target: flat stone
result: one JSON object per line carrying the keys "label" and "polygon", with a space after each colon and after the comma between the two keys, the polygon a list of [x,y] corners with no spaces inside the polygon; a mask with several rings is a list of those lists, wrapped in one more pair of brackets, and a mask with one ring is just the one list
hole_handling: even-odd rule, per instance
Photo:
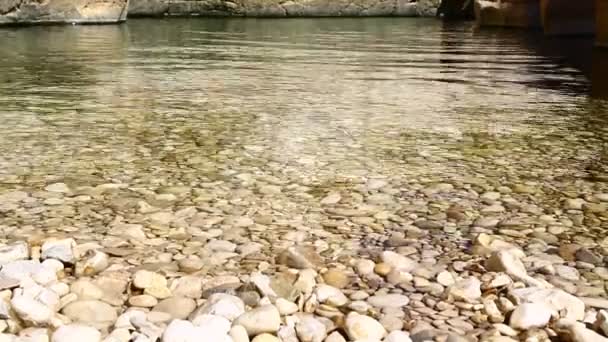
{"label": "flat stone", "polygon": [[142,307],[153,307],[157,305],[158,301],[156,298],[149,295],[137,295],[139,296],[134,296],[129,298],[129,301],[128,301],[131,306]]}
{"label": "flat stone", "polygon": [[608,309],[608,299],[606,298],[592,297],[578,297],[587,307],[591,307],[599,309]]}
{"label": "flat stone", "polygon": [[372,306],[382,308],[398,308],[402,307],[407,306],[409,302],[409,298],[403,295],[397,294],[387,294],[385,295],[375,295],[368,298],[367,300]]}
{"label": "flat stone", "polygon": [[245,303],[238,297],[232,295],[220,293],[216,293],[209,297],[205,304],[195,311],[192,315],[193,318],[201,314],[209,314],[223,317],[231,321],[232,321],[244,313],[245,313]]}
{"label": "flat stone", "polygon": [[79,300],[69,304],[62,309],[62,313],[74,322],[82,323],[93,326],[97,328],[106,328],[112,325],[117,320],[117,313],[115,308],[104,302],[96,300]]}
{"label": "flat stone", "polygon": [[177,297],[185,297],[189,298],[198,299],[202,297],[202,281],[200,277],[192,276],[185,276],[174,280],[171,284],[170,289],[173,295]]}
{"label": "flat stone", "polygon": [[323,342],[327,334],[325,325],[321,322],[312,316],[305,316],[298,321],[295,326],[296,331],[300,341],[307,342]]}
{"label": "flat stone", "polygon": [[144,289],[156,287],[157,288],[167,288],[167,280],[161,275],[157,273],[144,270],[140,270],[135,273],[133,279],[133,286],[140,289]]}
{"label": "flat stone", "polygon": [[383,339],[387,334],[386,329],[377,321],[371,317],[353,312],[350,312],[346,318],[344,328],[350,339],[354,341],[362,340],[379,341]]}
{"label": "flat stone", "polygon": [[415,261],[405,256],[396,253],[391,251],[384,251],[381,256],[382,262],[387,264],[393,269],[399,270],[407,272],[410,272],[415,269],[418,265]]}
{"label": "flat stone", "polygon": [[46,240],[43,244],[41,248],[41,255],[44,260],[50,258],[59,260],[66,263],[74,263],[75,261],[74,248],[76,245],[75,239],[69,238],[67,239],[52,239]]}
{"label": "flat stone", "polygon": [[196,303],[194,299],[178,296],[176,296],[161,300],[152,310],[155,311],[168,313],[174,319],[186,319],[196,308]]}
{"label": "flat stone", "polygon": [[189,321],[174,319],[167,327],[162,336],[162,342],[199,342],[203,341],[232,342],[232,341],[228,335],[223,335],[219,332],[212,330],[207,326],[203,327],[199,327],[195,326]]}
{"label": "flat stone", "polygon": [[20,260],[24,260],[29,258],[29,247],[27,243],[23,242],[19,242],[12,244],[8,245],[0,246],[0,266],[14,261]]}
{"label": "flat stone", "polygon": [[373,273],[374,272],[375,264],[373,261],[366,259],[361,259],[356,263],[355,268],[357,272],[360,276],[365,276]]}
{"label": "flat stone", "polygon": [[298,305],[290,301],[286,300],[282,298],[278,298],[275,303],[276,306],[282,316],[290,315],[296,313],[298,310]]}
{"label": "flat stone", "polygon": [[279,255],[277,259],[277,263],[285,265],[292,268],[301,269],[314,269],[322,266],[324,262],[322,257],[316,252],[314,248],[310,247],[289,247],[283,252]]}
{"label": "flat stone", "polygon": [[21,319],[36,326],[45,325],[49,323],[54,314],[53,310],[39,301],[28,296],[18,295],[11,298],[11,305],[13,309]]}
{"label": "flat stone", "polygon": [[232,338],[233,342],[249,342],[249,337],[247,332],[245,328],[239,325],[235,325],[233,326],[232,326],[229,332],[230,337]]}
{"label": "flat stone", "polygon": [[258,335],[253,338],[252,342],[284,342],[280,340],[280,339],[273,335],[267,333],[263,333],[259,335]]}
{"label": "flat stone", "polygon": [[327,285],[323,284],[319,284],[316,289],[315,293],[319,302],[328,304],[337,307],[345,305],[348,301],[348,299],[340,289]]}
{"label": "flat stone", "polygon": [[551,318],[552,310],[543,303],[524,303],[516,307],[516,308],[511,315],[509,323],[512,328],[522,330],[526,330],[534,328],[542,328],[547,325]]}
{"label": "flat stone", "polygon": [[70,291],[76,295],[77,295],[78,299],[83,300],[87,300],[91,299],[93,300],[97,300],[101,299],[104,295],[103,290],[96,285],[90,281],[86,279],[80,279],[70,285]]}
{"label": "flat stone", "polygon": [[92,327],[84,325],[76,324],[61,325],[52,335],[52,342],[97,342],[101,341],[101,333],[96,329]]}
{"label": "flat stone", "polygon": [[272,305],[265,305],[246,312],[237,318],[234,322],[235,325],[242,325],[247,331],[250,337],[264,333],[276,333],[279,329],[281,322],[280,314],[276,307]]}
{"label": "flat stone", "polygon": [[342,270],[333,268],[335,269],[329,269],[327,272],[323,273],[323,278],[325,282],[329,285],[337,288],[342,289],[348,286],[350,282],[349,276]]}
{"label": "flat stone", "polygon": [[45,190],[49,192],[60,193],[68,193],[70,192],[70,188],[64,183],[53,183],[55,184],[51,184],[45,187]]}
{"label": "flat stone", "polygon": [[405,331],[395,330],[397,331],[393,331],[387,335],[383,342],[412,342],[412,341],[408,333],[404,332]]}
{"label": "flat stone", "polygon": [[448,271],[441,271],[437,276],[437,282],[443,286],[447,287],[452,286],[455,282],[454,276]]}
{"label": "flat stone", "polygon": [[474,302],[478,300],[481,296],[481,284],[480,280],[474,277],[469,277],[469,278],[457,281],[449,289],[449,295],[458,300],[470,302]]}
{"label": "flat stone", "polygon": [[[339,332],[335,331],[330,334],[327,337],[324,342],[347,342],[346,340]],[[390,341],[393,342],[398,342],[396,341]],[[403,342],[407,342],[409,341],[405,341]]]}
{"label": "flat stone", "polygon": [[555,269],[557,274],[561,277],[568,280],[573,281],[578,281],[580,277],[578,270],[572,267],[567,266],[563,265],[555,265]]}
{"label": "flat stone", "polygon": [[585,303],[578,298],[558,289],[548,289],[536,287],[530,287],[526,288],[514,289],[509,293],[521,303],[532,303],[543,304],[550,309],[551,309],[553,314],[557,316],[559,313],[563,313],[565,318],[579,321],[584,319],[585,311]]}
{"label": "flat stone", "polygon": [[608,338],[602,336],[592,330],[586,328],[585,324],[568,319],[560,319],[555,325],[558,330],[566,334],[567,338],[572,342],[607,342]]}

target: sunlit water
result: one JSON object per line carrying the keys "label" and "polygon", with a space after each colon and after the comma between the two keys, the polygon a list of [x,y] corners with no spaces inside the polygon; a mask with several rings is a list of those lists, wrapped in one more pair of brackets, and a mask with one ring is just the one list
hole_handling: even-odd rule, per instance
{"label": "sunlit water", "polygon": [[[608,104],[589,96],[590,83],[584,74],[558,57],[544,55],[536,49],[534,41],[519,31],[476,31],[471,24],[444,25],[433,19],[309,19],[280,20],[226,19],[132,20],[122,26],[85,26],[31,27],[0,30],[0,190],[38,191],[49,183],[61,181],[73,188],[121,182],[134,189],[156,190],[165,185],[180,185],[206,188],[212,196],[225,199],[247,198],[241,212],[254,213],[266,197],[255,190],[262,184],[280,184],[283,192],[271,196],[273,210],[289,219],[313,209],[328,190],[356,185],[370,178],[388,178],[394,191],[389,192],[401,205],[417,202],[416,190],[437,182],[455,183],[457,191],[446,199],[456,202],[471,195],[467,189],[485,190],[525,183],[539,190],[530,202],[550,214],[565,194],[582,195],[587,191],[607,191]],[[48,204],[21,217],[9,208],[0,217],[4,224],[44,226],[83,225],[83,221],[107,222],[114,216],[103,210],[110,203],[100,202],[92,206],[102,215],[84,218],[72,212],[58,222],[46,220],[57,207]],[[193,203],[194,194],[175,203],[175,209]],[[145,191],[134,192],[127,196],[146,198]],[[121,215],[128,215],[128,209],[115,209]]]}

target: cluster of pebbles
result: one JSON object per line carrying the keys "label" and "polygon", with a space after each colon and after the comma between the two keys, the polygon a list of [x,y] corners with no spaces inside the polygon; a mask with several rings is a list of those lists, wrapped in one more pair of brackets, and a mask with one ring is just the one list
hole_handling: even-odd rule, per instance
{"label": "cluster of pebbles", "polygon": [[[608,215],[608,193],[590,193],[585,196],[562,199],[559,209],[549,214],[520,198],[535,199],[534,184],[519,184],[478,193],[470,187],[464,195],[473,198],[478,207],[446,202],[443,197],[458,191],[452,183],[434,183],[416,190],[417,200],[402,205],[391,199],[400,194],[387,179],[374,178],[358,183],[359,191],[331,190],[319,198],[319,210],[276,216],[271,211],[290,211],[271,201],[293,187],[266,178],[266,184],[256,185],[256,196],[275,205],[254,212],[235,208],[254,207],[247,200],[209,198],[207,188],[165,187],[156,192],[116,183],[72,188],[64,183],[48,183],[41,192],[7,191],[0,195],[4,241],[0,250],[0,341],[110,342],[145,341],[292,342],[521,341],[569,340],[577,342],[608,341],[608,267],[608,238],[606,234],[588,235],[591,226],[605,232]],[[74,217],[82,226],[63,226],[42,230],[25,223],[40,210],[40,203],[50,210],[43,212],[45,222],[61,221],[62,216]],[[82,224],[88,216],[102,220],[112,212],[103,229],[94,230]],[[250,182],[252,175],[238,174],[240,181]],[[193,205],[176,205],[186,197]]]}

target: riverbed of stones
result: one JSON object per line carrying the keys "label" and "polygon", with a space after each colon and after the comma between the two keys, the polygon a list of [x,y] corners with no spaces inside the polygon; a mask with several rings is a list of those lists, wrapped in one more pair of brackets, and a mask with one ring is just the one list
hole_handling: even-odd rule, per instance
{"label": "riverbed of stones", "polygon": [[[218,198],[219,183],[204,184],[195,189],[184,186],[165,187],[152,191],[118,183],[74,187],[61,182],[49,183],[38,191],[13,190],[0,194],[3,240],[0,252],[0,341],[140,341],[312,342],[365,341],[608,341],[608,267],[608,238],[605,233],[608,216],[608,193],[591,190],[580,196],[562,196],[555,211],[542,210],[537,204],[538,184],[526,183],[496,187],[430,182],[414,189],[395,188],[387,178],[350,179],[350,186],[325,190],[318,196],[304,196],[314,191],[299,185],[288,185],[269,177],[235,174],[239,182],[251,183],[255,193],[237,192],[235,199]],[[281,207],[275,199],[286,195],[318,201],[316,208]],[[40,218],[49,229],[39,229],[31,219]],[[70,216],[74,227],[58,223]]]}

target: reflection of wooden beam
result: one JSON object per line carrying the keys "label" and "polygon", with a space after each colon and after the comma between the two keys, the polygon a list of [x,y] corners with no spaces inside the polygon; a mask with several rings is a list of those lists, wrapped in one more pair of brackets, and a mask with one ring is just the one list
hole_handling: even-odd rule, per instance
{"label": "reflection of wooden beam", "polygon": [[608,47],[608,0],[596,0],[596,40],[598,46]]}
{"label": "reflection of wooden beam", "polygon": [[499,1],[475,0],[475,14],[477,22],[481,26],[499,26],[512,27],[535,28],[540,27],[539,0],[505,0]]}
{"label": "reflection of wooden beam", "polygon": [[544,32],[550,35],[566,35],[593,34],[595,31],[595,0],[540,0],[541,8],[541,15]]}
{"label": "reflection of wooden beam", "polygon": [[597,98],[608,99],[608,49],[595,49],[593,55],[593,61],[591,77],[591,92],[592,96]]}

